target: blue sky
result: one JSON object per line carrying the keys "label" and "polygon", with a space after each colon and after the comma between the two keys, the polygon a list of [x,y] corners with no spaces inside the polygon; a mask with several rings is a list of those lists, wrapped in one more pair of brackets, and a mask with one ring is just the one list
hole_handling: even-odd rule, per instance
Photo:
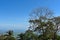
{"label": "blue sky", "polygon": [[29,13],[34,9],[40,7],[47,7],[52,10],[55,14],[53,15],[58,16],[60,16],[60,0],[0,0],[0,30],[8,30],[12,29],[13,30],[23,30],[23,31],[27,29],[28,27]]}

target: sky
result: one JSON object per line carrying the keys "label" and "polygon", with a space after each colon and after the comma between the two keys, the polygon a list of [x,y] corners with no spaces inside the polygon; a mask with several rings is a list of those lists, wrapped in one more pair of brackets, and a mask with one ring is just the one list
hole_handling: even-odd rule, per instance
{"label": "sky", "polygon": [[33,9],[40,7],[46,7],[52,10],[55,14],[53,15],[58,16],[60,16],[60,0],[0,0],[0,31],[5,30],[15,30],[26,31],[24,30],[28,29],[29,21],[28,23],[29,19],[29,15]]}

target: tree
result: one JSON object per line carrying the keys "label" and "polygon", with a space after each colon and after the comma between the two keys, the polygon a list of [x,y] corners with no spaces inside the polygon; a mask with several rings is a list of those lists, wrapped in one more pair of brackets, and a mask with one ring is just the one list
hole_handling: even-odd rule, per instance
{"label": "tree", "polygon": [[[40,33],[40,35],[43,35],[41,36],[41,40],[46,40],[48,35],[51,35],[49,36],[48,39],[50,36],[52,36],[51,40],[53,37],[54,36],[54,33],[53,32],[54,32],[54,28],[53,27],[54,27],[54,23],[50,20],[49,19],[51,19],[53,17],[53,12],[47,8],[39,8],[33,11],[31,15],[31,17],[29,21],[30,24],[30,27],[33,31],[38,31],[38,33]],[[47,34],[49,34],[47,35]],[[52,33],[52,34],[51,33]],[[53,34],[53,35],[52,35]],[[46,38],[45,37],[46,37]]]}
{"label": "tree", "polygon": [[17,38],[19,39],[17,40],[24,40],[24,33],[20,33]]}
{"label": "tree", "polygon": [[38,40],[38,36],[37,35],[33,33],[33,31],[28,29],[25,33],[26,40]]}
{"label": "tree", "polygon": [[58,16],[59,17],[55,17],[49,20],[52,20],[54,22],[55,26],[54,35],[54,39],[52,40],[57,39],[58,35],[55,35],[59,32],[60,26],[59,28],[60,24],[60,17]]}
{"label": "tree", "polygon": [[14,36],[13,37],[13,32],[14,31],[10,30],[4,35],[5,37],[5,39],[3,40],[16,40]]}
{"label": "tree", "polygon": [[37,35],[33,33],[33,31],[28,29],[25,33],[20,33],[18,36],[18,40],[38,40],[38,36]]}
{"label": "tree", "polygon": [[11,30],[10,30],[6,33],[10,36],[14,35],[13,34],[13,31]]}

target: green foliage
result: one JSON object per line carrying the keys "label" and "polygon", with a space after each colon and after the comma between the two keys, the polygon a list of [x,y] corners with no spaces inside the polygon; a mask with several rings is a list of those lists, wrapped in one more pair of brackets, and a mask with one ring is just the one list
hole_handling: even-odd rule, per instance
{"label": "green foliage", "polygon": [[18,34],[19,38],[18,36],[19,40],[37,40],[38,39],[37,35],[34,34],[32,30],[28,30],[23,34],[22,32],[19,36]]}
{"label": "green foliage", "polygon": [[10,30],[6,33],[10,36],[14,35],[13,34],[13,31],[11,30]]}
{"label": "green foliage", "polygon": [[22,33],[18,35],[18,40],[24,40],[24,34]]}
{"label": "green foliage", "polygon": [[60,36],[58,34],[57,36],[57,40],[60,40]]}
{"label": "green foliage", "polygon": [[[57,37],[56,37],[57,30],[56,29],[58,29],[56,28],[56,25],[54,25],[55,22],[51,20],[48,19],[51,19],[52,16],[52,13],[51,10],[48,10],[47,8],[41,8],[40,9],[38,8],[37,10],[34,11],[34,13],[32,13],[33,16],[32,17],[34,16],[34,19],[30,19],[29,22],[31,26],[30,26],[31,28],[34,32],[37,32],[38,31],[39,34],[39,38],[40,40],[50,40],[50,39],[55,40]],[[33,14],[34,14],[34,15]]]}
{"label": "green foliage", "polygon": [[5,35],[1,35],[0,38],[0,40],[16,40],[14,36],[13,35],[13,31],[9,30]]}
{"label": "green foliage", "polygon": [[3,40],[17,40],[13,37],[9,37],[11,36],[7,37]]}

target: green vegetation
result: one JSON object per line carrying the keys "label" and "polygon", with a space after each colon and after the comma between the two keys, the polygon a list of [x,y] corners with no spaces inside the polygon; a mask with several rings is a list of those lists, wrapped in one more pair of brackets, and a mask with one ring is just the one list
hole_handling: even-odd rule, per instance
{"label": "green vegetation", "polygon": [[60,36],[56,34],[59,32],[59,26],[58,26],[60,22],[60,17],[53,17],[53,12],[47,8],[37,8],[37,9],[33,11],[30,15],[30,21],[29,19],[30,26],[28,30],[27,29],[25,33],[21,33],[17,35],[17,38],[14,37],[13,32],[12,30],[9,30],[6,34],[2,35],[0,35],[0,40],[60,40]]}
{"label": "green vegetation", "polygon": [[6,34],[2,35],[0,35],[0,40],[16,40],[13,35],[13,31],[9,30]]}

